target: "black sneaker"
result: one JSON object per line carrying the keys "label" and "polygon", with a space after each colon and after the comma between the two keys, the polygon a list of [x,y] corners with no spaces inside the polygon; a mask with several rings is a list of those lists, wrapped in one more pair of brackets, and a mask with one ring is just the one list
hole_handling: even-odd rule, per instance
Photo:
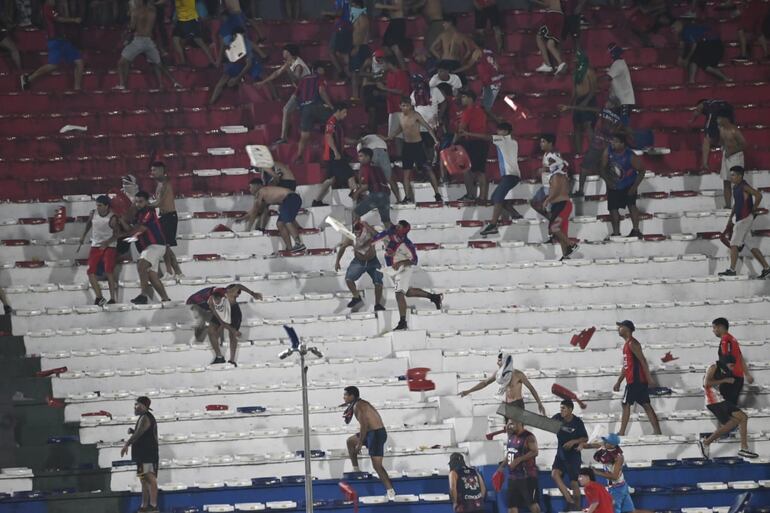
{"label": "black sneaker", "polygon": [[435,305],[436,309],[439,310],[441,309],[443,299],[443,295],[441,294],[431,294],[429,298],[431,302]]}
{"label": "black sneaker", "polygon": [[499,232],[496,224],[490,223],[480,232],[480,235],[484,236],[494,234],[498,234]]}
{"label": "black sneaker", "polygon": [[628,237],[636,237],[641,239],[643,236],[642,232],[640,230],[636,229],[633,229],[629,232]]}
{"label": "black sneaker", "polygon": [[313,200],[312,205],[312,207],[325,207],[330,205],[318,200]]}
{"label": "black sneaker", "polygon": [[347,304],[347,308],[349,308],[353,309],[359,306],[363,303],[362,299],[359,297],[353,297],[349,303]]}
{"label": "black sneaker", "polygon": [[273,146],[275,146],[288,143],[288,140],[285,138],[281,137],[272,143]]}
{"label": "black sneaker", "polygon": [[392,330],[395,331],[407,330],[408,329],[407,325],[406,320],[400,320],[396,327]]}
{"label": "black sneaker", "polygon": [[736,276],[736,271],[735,271],[732,269],[728,269],[724,271],[719,273],[718,272],[718,276]]}
{"label": "black sneaker", "polygon": [[212,365],[219,364],[224,364],[225,362],[225,360],[223,356],[217,356],[211,363]]}
{"label": "black sneaker", "polygon": [[770,267],[768,267],[761,272],[758,277],[760,279],[765,279],[769,277],[770,275]]}
{"label": "black sneaker", "polygon": [[306,247],[304,243],[298,242],[300,243],[295,244],[291,249],[292,252],[297,253],[306,251]]}
{"label": "black sneaker", "polygon": [[131,300],[131,303],[136,304],[142,304],[140,305],[148,304],[148,300],[147,296],[141,294]]}
{"label": "black sneaker", "polygon": [[398,204],[405,205],[414,203],[414,200],[410,198],[406,197],[404,197]]}
{"label": "black sneaker", "polygon": [[20,80],[21,90],[24,91],[28,90],[30,86],[29,76],[26,74],[22,74],[20,78]]}
{"label": "black sneaker", "polygon": [[113,305],[111,304],[116,304],[116,301],[115,300],[111,298],[112,299],[108,300],[106,304]]}
{"label": "black sneaker", "polygon": [[384,311],[386,310],[385,307],[379,304],[376,304],[374,307],[374,311],[376,312],[380,311]]}
{"label": "black sneaker", "polygon": [[439,194],[435,194],[434,197],[435,201],[441,203],[443,203],[443,197]]}
{"label": "black sneaker", "polygon": [[5,315],[9,315],[12,313],[12,309],[10,306],[6,305],[5,304],[3,308]]}
{"label": "black sneaker", "polygon": [[706,445],[702,439],[698,439],[698,445],[701,453],[704,459],[709,459],[710,451],[710,449],[708,445]]}
{"label": "black sneaker", "polygon": [[752,452],[747,449],[741,449],[738,451],[738,455],[745,458],[752,459],[758,458],[758,454]]}
{"label": "black sneaker", "polygon": [[570,245],[566,253],[562,256],[561,261],[570,259],[570,257],[578,248],[578,244],[573,244],[571,245]]}
{"label": "black sneaker", "polygon": [[103,306],[106,304],[106,300],[102,297],[99,297],[95,299],[94,304],[96,306]]}
{"label": "black sneaker", "polygon": [[232,360],[228,360],[227,364],[228,363],[232,365],[237,368],[238,366],[236,362]]}

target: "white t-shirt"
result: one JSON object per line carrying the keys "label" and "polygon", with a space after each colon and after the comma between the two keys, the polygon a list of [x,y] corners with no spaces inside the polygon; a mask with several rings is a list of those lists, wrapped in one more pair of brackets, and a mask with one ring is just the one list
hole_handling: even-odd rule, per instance
{"label": "white t-shirt", "polygon": [[621,105],[635,105],[635,97],[629,69],[627,63],[622,59],[618,59],[613,62],[608,71],[608,75],[612,78],[610,96],[617,99]]}
{"label": "white t-shirt", "polygon": [[377,149],[382,149],[387,150],[388,148],[387,143],[378,135],[374,134],[370,134],[363,137],[357,148],[358,151],[362,148],[366,148],[374,150]]}
{"label": "white t-shirt", "polygon": [[290,64],[289,69],[294,76],[298,79],[310,74],[309,68],[302,58],[298,57]]}
{"label": "white t-shirt", "polygon": [[509,135],[492,135],[492,143],[496,146],[500,171],[501,176],[511,175],[521,177],[518,161],[518,142]]}
{"label": "white t-shirt", "polygon": [[452,87],[453,94],[457,94],[457,93],[462,87],[462,83],[458,75],[449,73],[449,79],[445,81],[440,79],[437,73],[430,79],[429,84],[430,88],[435,88],[438,84],[446,82]]}
{"label": "white t-shirt", "polygon": [[[434,87],[430,87],[431,102],[430,105],[420,106],[415,105],[415,95],[413,91],[410,97],[413,105],[414,105],[415,111],[419,113],[431,127],[436,128],[438,122],[437,115],[438,117],[439,104],[445,100],[444,96],[438,88]],[[424,127],[420,126],[420,131],[423,132],[428,132]]]}

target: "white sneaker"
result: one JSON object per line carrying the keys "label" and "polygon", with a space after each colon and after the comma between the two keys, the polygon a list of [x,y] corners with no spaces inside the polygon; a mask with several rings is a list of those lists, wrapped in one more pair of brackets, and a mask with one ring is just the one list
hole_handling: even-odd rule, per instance
{"label": "white sneaker", "polygon": [[549,73],[553,72],[553,68],[544,62],[543,64],[534,71],[544,73]]}
{"label": "white sneaker", "polygon": [[389,501],[394,501],[396,497],[396,493],[394,489],[390,488],[392,489],[387,489],[386,494]]}
{"label": "white sneaker", "polygon": [[567,64],[566,62],[563,62],[556,68],[555,73],[557,75],[563,72],[566,68]]}

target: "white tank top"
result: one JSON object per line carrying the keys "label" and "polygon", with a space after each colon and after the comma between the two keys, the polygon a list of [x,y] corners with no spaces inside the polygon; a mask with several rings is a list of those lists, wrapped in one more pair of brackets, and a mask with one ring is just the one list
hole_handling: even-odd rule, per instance
{"label": "white tank top", "polygon": [[[95,210],[92,219],[91,244],[92,247],[99,247],[104,242],[110,239],[113,235],[113,230],[110,226],[110,221],[114,215],[111,211],[107,215],[103,217],[98,214]],[[114,239],[109,245],[109,247],[116,247],[117,243]]]}

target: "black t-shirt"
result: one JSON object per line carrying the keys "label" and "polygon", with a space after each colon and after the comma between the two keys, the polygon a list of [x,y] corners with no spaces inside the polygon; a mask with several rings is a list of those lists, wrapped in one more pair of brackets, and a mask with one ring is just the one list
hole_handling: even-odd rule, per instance
{"label": "black t-shirt", "polygon": [[[557,434],[558,443],[560,448],[569,441],[588,437],[583,421],[573,414],[571,422],[566,422],[560,413],[553,416],[552,419],[562,422],[566,427],[571,428],[573,431],[569,433],[561,429]],[[571,449],[577,452],[577,448]]]}
{"label": "black t-shirt", "polygon": [[132,460],[137,463],[153,463],[157,464],[159,459],[157,423],[152,413],[147,412],[140,416],[134,429],[138,427],[143,417],[147,417],[150,422],[150,428],[145,431],[132,445]]}

